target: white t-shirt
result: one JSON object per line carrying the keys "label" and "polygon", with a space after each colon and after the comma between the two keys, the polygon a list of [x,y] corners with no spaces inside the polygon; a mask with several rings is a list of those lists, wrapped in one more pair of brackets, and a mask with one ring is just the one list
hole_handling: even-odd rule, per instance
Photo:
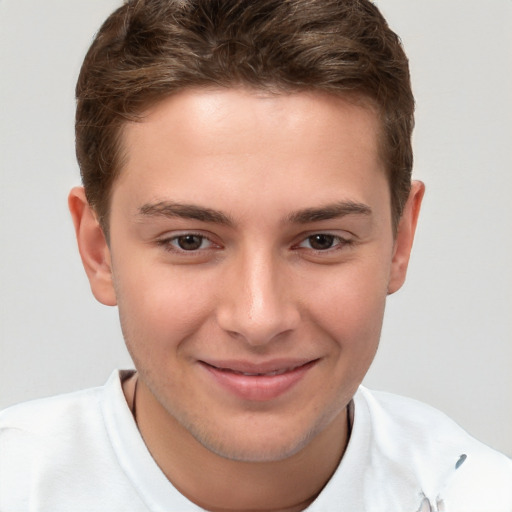
{"label": "white t-shirt", "polygon": [[[0,413],[0,512],[187,512],[202,510],[179,493],[167,479],[151,457],[138,430],[124,396],[120,382],[127,373],[115,372],[105,386],[19,405]],[[512,461],[475,440],[443,414],[419,402],[385,393],[371,392],[361,386],[353,400],[353,426],[347,450],[337,470],[318,497],[308,508],[308,512],[416,512],[431,511],[462,512],[512,512]]]}

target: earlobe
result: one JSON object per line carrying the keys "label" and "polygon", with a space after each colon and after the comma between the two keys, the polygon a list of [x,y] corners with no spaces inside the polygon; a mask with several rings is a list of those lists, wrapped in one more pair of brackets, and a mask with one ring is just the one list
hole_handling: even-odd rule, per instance
{"label": "earlobe", "polygon": [[89,280],[92,292],[96,299],[103,304],[113,306],[117,304],[112,275],[110,251],[102,229],[93,210],[87,201],[83,187],[76,187],[71,190],[68,199],[68,205],[73,221],[79,250],[83,265]]}
{"label": "earlobe", "polygon": [[421,204],[425,191],[425,187],[423,183],[419,181],[413,181],[411,187],[410,193],[399,223],[395,240],[393,257],[391,265],[390,279],[388,285],[388,294],[392,294],[401,288],[405,280],[416,227],[418,220]]}

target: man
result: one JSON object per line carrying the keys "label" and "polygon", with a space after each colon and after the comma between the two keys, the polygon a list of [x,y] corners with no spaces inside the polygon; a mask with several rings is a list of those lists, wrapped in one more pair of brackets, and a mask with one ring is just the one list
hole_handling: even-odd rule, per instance
{"label": "man", "polygon": [[139,0],[126,3],[104,23],[85,59],[77,86],[77,151],[84,187],[71,190],[69,201],[81,256],[95,297],[106,305],[118,305],[123,333],[137,372],[115,372],[105,387],[16,407],[0,416],[0,510],[268,510],[404,510],[512,511],[512,466],[509,460],[475,441],[442,414],[416,402],[359,388],[377,349],[386,298],[403,285],[424,188],[420,182],[411,183],[413,108],[407,61],[398,40],[375,7],[369,2],[312,0],[218,1]]}

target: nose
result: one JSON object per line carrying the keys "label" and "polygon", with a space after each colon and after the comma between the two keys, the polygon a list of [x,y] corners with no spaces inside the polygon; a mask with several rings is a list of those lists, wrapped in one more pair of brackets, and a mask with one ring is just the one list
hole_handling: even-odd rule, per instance
{"label": "nose", "polygon": [[226,269],[223,289],[217,311],[217,320],[221,328],[231,335],[239,338],[249,345],[256,347],[265,345],[296,329],[300,319],[300,312],[298,308],[298,302],[293,295],[292,288],[283,268],[287,263],[276,261],[280,258],[262,254],[254,254],[250,257],[240,258],[239,262]]}

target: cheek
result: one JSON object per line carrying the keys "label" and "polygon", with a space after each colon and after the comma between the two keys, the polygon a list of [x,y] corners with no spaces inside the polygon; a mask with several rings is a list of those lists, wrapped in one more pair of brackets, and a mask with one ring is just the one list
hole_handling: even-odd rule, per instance
{"label": "cheek", "polygon": [[315,323],[323,328],[338,343],[340,350],[374,353],[380,336],[387,293],[388,270],[376,260],[372,259],[364,265],[360,264],[341,266],[309,282],[307,287],[309,291],[308,296],[309,310]]}
{"label": "cheek", "polygon": [[175,349],[180,342],[199,329],[209,314],[213,296],[205,290],[211,289],[211,283],[199,274],[192,276],[190,272],[155,265],[144,268],[141,264],[138,271],[133,271],[136,266],[130,266],[130,272],[123,273],[121,268],[115,275],[116,293],[123,332],[127,341],[133,348],[133,344],[149,346],[154,350]]}

